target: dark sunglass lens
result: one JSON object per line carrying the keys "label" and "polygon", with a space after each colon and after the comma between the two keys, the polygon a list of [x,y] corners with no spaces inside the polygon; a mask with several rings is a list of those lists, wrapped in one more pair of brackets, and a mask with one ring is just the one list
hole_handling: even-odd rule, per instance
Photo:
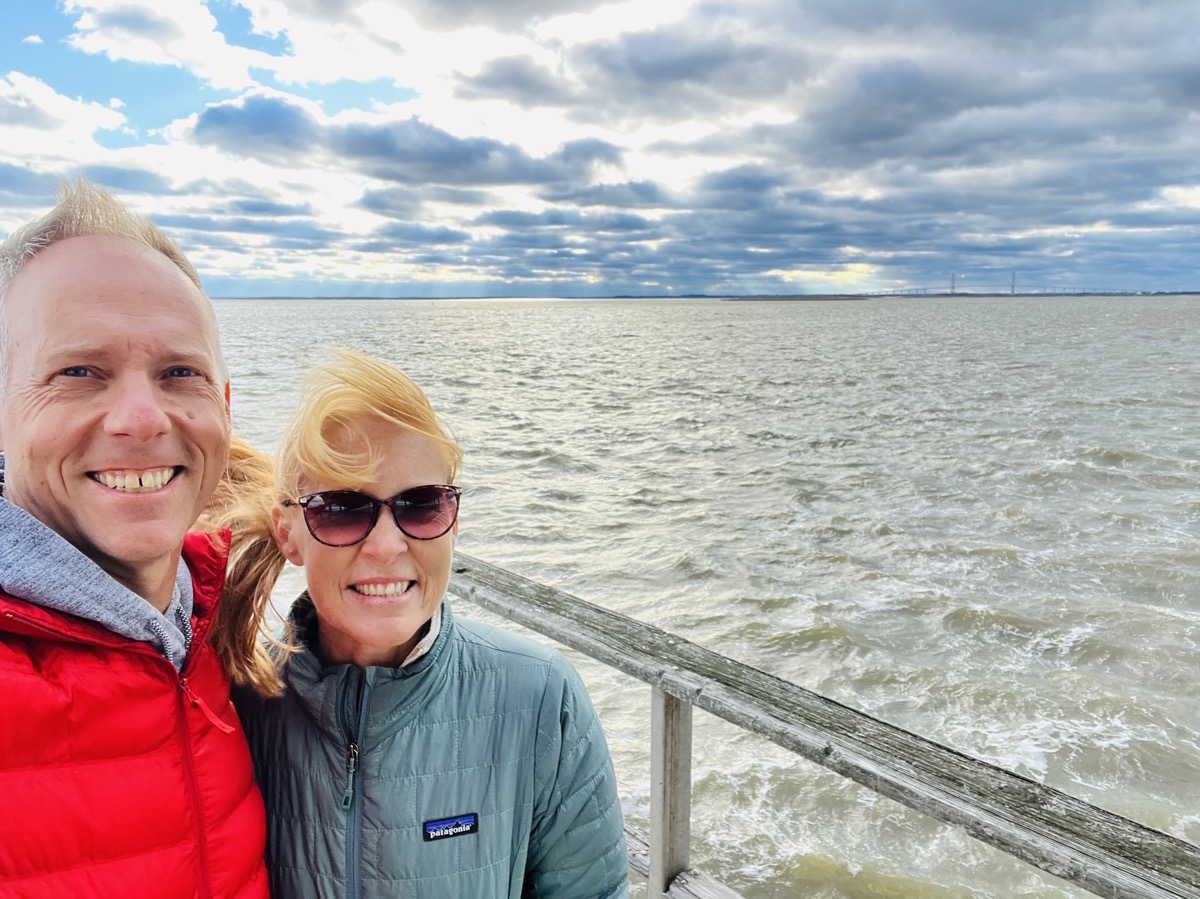
{"label": "dark sunglass lens", "polygon": [[417,539],[434,539],[446,533],[453,524],[457,513],[458,497],[454,490],[438,486],[412,488],[397,496],[393,502],[397,523],[404,532]]}
{"label": "dark sunglass lens", "polygon": [[371,498],[357,492],[341,491],[313,495],[304,510],[306,522],[313,536],[321,542],[333,546],[346,546],[360,541],[366,537],[374,523],[376,507]]}

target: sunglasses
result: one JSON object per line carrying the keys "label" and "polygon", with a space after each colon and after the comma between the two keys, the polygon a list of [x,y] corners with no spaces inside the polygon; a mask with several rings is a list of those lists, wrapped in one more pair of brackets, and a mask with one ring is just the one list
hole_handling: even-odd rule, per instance
{"label": "sunglasses", "polygon": [[301,506],[305,524],[312,537],[322,544],[333,547],[351,546],[365,540],[375,526],[382,506],[390,507],[396,526],[408,537],[418,540],[433,540],[449,532],[457,518],[461,488],[449,485],[430,485],[410,488],[384,501],[357,491],[341,490],[319,492],[302,496],[296,500],[283,500],[283,506]]}

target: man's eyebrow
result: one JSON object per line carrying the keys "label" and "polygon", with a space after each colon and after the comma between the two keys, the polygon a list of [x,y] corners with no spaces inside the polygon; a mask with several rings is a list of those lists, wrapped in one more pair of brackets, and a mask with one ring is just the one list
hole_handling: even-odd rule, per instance
{"label": "man's eyebrow", "polygon": [[108,358],[115,354],[101,348],[84,344],[80,344],[72,346],[59,346],[50,351],[39,354],[36,358],[47,366],[82,360],[92,360]]}
{"label": "man's eyebrow", "polygon": [[[58,346],[37,356],[38,361],[46,368],[88,361],[105,362],[128,359],[128,354],[117,349],[81,343],[70,346]],[[162,365],[182,364],[213,365],[213,353],[205,347],[185,347],[172,346],[154,354]]]}

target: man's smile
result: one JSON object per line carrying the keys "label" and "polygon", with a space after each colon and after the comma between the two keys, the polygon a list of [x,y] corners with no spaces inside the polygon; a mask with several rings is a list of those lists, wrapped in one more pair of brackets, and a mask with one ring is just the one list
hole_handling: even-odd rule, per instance
{"label": "man's smile", "polygon": [[110,470],[87,473],[89,477],[106,487],[127,493],[147,493],[159,491],[181,471],[181,466],[142,470]]}

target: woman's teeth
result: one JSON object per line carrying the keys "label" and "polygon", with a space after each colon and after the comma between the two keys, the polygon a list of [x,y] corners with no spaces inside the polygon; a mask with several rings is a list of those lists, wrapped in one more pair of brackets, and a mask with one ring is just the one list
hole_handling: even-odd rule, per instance
{"label": "woman's teeth", "polygon": [[401,582],[391,582],[383,584],[363,584],[355,585],[351,588],[361,594],[368,596],[397,596],[407,591],[412,582],[410,581],[405,581]]}

